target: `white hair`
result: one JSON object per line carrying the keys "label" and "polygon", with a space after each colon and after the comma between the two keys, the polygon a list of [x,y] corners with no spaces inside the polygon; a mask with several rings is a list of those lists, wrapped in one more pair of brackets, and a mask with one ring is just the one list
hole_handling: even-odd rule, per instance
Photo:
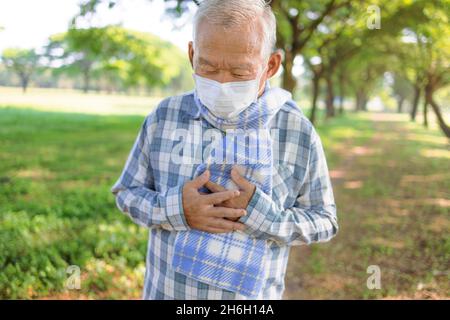
{"label": "white hair", "polygon": [[262,22],[263,32],[263,45],[262,52],[264,57],[268,57],[272,53],[275,48],[276,40],[276,19],[269,4],[272,0],[203,0],[200,4],[193,21],[193,38],[195,46],[197,28],[203,18],[206,18],[210,24],[228,27],[232,27],[246,25],[256,20],[256,16]]}

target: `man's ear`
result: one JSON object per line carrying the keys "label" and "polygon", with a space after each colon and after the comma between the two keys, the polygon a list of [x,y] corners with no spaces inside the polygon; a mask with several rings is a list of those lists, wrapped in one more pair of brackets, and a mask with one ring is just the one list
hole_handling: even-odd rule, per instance
{"label": "man's ear", "polygon": [[188,46],[188,52],[190,63],[193,69],[193,54],[194,56],[193,42],[191,41],[189,41]]}
{"label": "man's ear", "polygon": [[282,59],[282,55],[280,50],[277,50],[273,53],[272,53],[270,57],[268,62],[268,66],[267,77],[268,79],[274,76],[278,71],[281,65]]}

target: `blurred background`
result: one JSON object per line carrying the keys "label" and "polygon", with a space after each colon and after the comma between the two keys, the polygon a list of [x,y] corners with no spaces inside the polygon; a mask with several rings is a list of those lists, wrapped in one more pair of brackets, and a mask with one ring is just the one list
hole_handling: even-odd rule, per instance
{"label": "blurred background", "polygon": [[[162,98],[193,89],[192,72],[187,55],[187,46],[192,37],[192,18],[200,1],[124,0],[8,0],[0,2],[0,299],[130,299],[141,298],[148,231],[134,224],[116,208],[110,188],[118,177],[144,118]],[[324,144],[338,208],[340,232],[330,243],[292,248],[286,279],[285,299],[355,299],[378,298],[449,299],[450,223],[450,73],[450,1],[390,0],[357,1],[339,0],[273,0],[271,4],[278,22],[277,46],[284,54],[283,68],[270,82],[292,91],[301,110],[316,126]]]}

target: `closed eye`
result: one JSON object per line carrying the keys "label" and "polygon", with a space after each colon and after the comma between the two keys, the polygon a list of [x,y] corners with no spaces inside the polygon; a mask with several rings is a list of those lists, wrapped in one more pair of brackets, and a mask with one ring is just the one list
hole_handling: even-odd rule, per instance
{"label": "closed eye", "polygon": [[238,79],[247,80],[252,78],[251,75],[247,74],[232,74],[233,77]]}

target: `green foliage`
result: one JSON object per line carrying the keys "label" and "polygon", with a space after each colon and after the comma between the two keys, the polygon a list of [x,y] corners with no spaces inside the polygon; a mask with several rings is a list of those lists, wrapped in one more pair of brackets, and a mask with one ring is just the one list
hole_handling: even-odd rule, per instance
{"label": "green foliage", "polygon": [[27,72],[27,70],[34,67],[38,56],[33,49],[9,48],[3,50],[2,56],[2,60],[4,64],[8,67],[15,69],[19,72]]}
{"label": "green foliage", "polygon": [[105,117],[34,112],[28,110],[0,109],[0,160],[0,252],[0,298],[29,298],[46,296],[67,291],[64,286],[67,278],[66,269],[69,265],[79,265],[82,273],[82,294],[98,296],[105,290],[110,297],[112,290],[139,297],[145,253],[147,231],[135,225],[116,209],[114,199],[109,190],[121,169],[142,117]]}
{"label": "green foliage", "polygon": [[58,71],[74,75],[81,74],[84,78],[84,88],[88,88],[90,78],[98,78],[122,89],[141,86],[149,88],[170,86],[171,82],[187,73],[189,69],[189,64],[180,50],[173,45],[151,34],[124,29],[119,26],[108,26],[83,29],[71,28],[67,33],[53,35],[47,48],[47,54],[54,61],[58,61],[61,65]]}
{"label": "green foliage", "polygon": [[40,56],[36,53],[34,49],[10,48],[6,48],[1,55],[1,59],[4,65],[11,70],[20,78],[22,87],[25,92],[28,85],[29,80],[31,76],[37,67]]}

